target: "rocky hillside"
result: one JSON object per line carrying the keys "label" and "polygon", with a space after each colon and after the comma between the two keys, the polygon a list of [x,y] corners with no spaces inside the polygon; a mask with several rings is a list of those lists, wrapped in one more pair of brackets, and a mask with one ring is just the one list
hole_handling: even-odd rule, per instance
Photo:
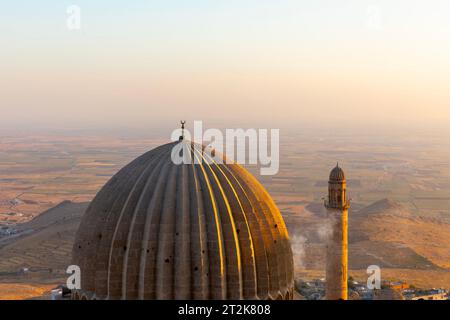
{"label": "rocky hillside", "polygon": [[[351,270],[364,270],[370,265],[375,264],[385,269],[413,272],[416,278],[421,277],[419,273],[450,272],[450,224],[431,218],[416,216],[399,204],[385,198],[366,207],[355,204],[349,214],[349,262]],[[57,282],[66,277],[64,270],[69,264],[73,240],[81,218],[88,204],[82,203],[63,202],[26,223],[16,226],[18,233],[0,239],[0,281],[30,282],[29,278],[34,277],[38,282],[49,281]],[[305,203],[300,211],[284,215],[290,232],[297,270],[323,270],[325,265],[325,243],[329,230],[323,205]],[[25,273],[19,271],[24,268],[29,270]]]}
{"label": "rocky hillside", "polygon": [[[435,270],[450,269],[450,224],[437,219],[418,216],[414,215],[401,205],[389,199],[384,199],[364,207],[358,206],[349,212],[349,268],[354,269],[364,269],[373,263],[383,268],[390,268],[424,270]],[[305,269],[323,269],[325,264],[325,242],[330,231],[323,206],[317,203],[305,205],[306,214],[301,213],[284,215],[291,235],[296,244],[294,248],[300,268]]]}
{"label": "rocky hillside", "polygon": [[429,218],[421,216],[415,216],[399,204],[393,202],[388,200],[383,200],[362,209],[354,215],[350,230],[356,235],[363,236],[369,244],[375,244],[379,243],[386,246],[386,250],[380,247],[380,253],[391,257],[388,260],[404,258],[410,268],[439,268],[450,269],[450,224],[435,218]]}
{"label": "rocky hillside", "polygon": [[65,276],[64,271],[70,262],[72,247],[76,230],[78,229],[81,217],[87,207],[88,203],[75,203],[66,201],[53,208],[45,212],[26,223],[16,226],[17,233],[0,239],[0,279],[4,281],[15,278],[32,277],[47,278],[51,279]]}

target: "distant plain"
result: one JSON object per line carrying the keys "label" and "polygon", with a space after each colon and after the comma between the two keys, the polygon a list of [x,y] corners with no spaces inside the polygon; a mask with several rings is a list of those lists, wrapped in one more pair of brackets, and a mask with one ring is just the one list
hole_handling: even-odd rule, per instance
{"label": "distant plain", "polygon": [[[281,133],[280,170],[276,176],[260,176],[258,167],[248,167],[268,190],[277,203],[287,223],[293,243],[298,278],[323,277],[324,259],[324,242],[320,235],[325,219],[322,202],[327,193],[327,179],[329,171],[338,161],[347,173],[349,194],[352,199],[350,215],[350,274],[364,282],[366,267],[371,264],[381,265],[385,279],[407,281],[417,286],[450,288],[450,143],[442,136],[398,136],[391,138],[369,135],[337,135],[332,133],[320,136],[311,133],[287,134]],[[43,293],[38,288],[48,288],[64,281],[64,266],[70,262],[71,241],[84,208],[104,183],[122,167],[141,154],[169,140],[162,138],[142,138],[136,139],[84,134],[66,135],[17,135],[0,136],[0,228],[11,228],[29,232],[16,238],[0,234],[0,297],[29,298]],[[23,276],[18,270],[26,267],[33,271]],[[21,288],[18,295],[11,294],[11,288]],[[40,219],[35,217],[50,209],[50,213]]]}

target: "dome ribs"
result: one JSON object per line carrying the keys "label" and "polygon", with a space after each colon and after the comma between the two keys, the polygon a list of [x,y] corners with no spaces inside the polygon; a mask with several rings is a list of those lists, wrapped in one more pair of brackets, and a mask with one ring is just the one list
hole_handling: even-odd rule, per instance
{"label": "dome ribs", "polygon": [[210,183],[216,199],[222,231],[224,235],[225,251],[225,264],[227,279],[227,299],[232,299],[234,300],[243,298],[242,273],[241,250],[235,222],[229,202],[222,185],[216,173],[214,172],[213,167],[207,159],[203,158]]}
{"label": "dome ribs", "polygon": [[[72,263],[80,266],[82,274],[81,281],[83,290],[90,291],[96,291],[98,295],[102,294],[96,290],[96,284],[99,278],[105,284],[107,279],[105,273],[98,269],[99,249],[104,238],[103,230],[105,223],[108,219],[114,207],[118,205],[121,207],[124,203],[118,204],[119,200],[116,194],[127,194],[131,188],[126,186],[133,184],[142,167],[148,166],[148,160],[156,156],[153,152],[148,152],[132,162],[134,170],[120,170],[115,176],[110,179],[102,190],[98,193],[96,197],[100,201],[93,201],[87,209],[76,235],[76,239],[73,252]],[[102,269],[106,269],[105,265]]]}
{"label": "dome ribs", "polygon": [[172,196],[167,196],[176,194],[177,180],[177,173],[180,167],[177,165],[170,166],[164,193],[165,194],[163,204],[159,226],[158,244],[156,263],[155,277],[156,283],[156,299],[162,300],[165,299],[174,299],[174,290],[173,286],[174,280],[174,245],[175,223],[176,197]]}
{"label": "dome ribs", "polygon": [[[77,239],[82,239],[84,240],[74,242],[73,264],[79,265],[82,273],[84,275],[81,279],[81,287],[85,290],[94,291],[95,287],[96,274],[95,261],[96,257],[93,255],[96,251],[98,244],[93,242],[95,241],[94,235],[98,233],[98,228],[103,224],[99,223],[82,223],[77,233]],[[104,197],[108,199],[106,202],[91,203],[86,211],[85,215],[90,217],[89,222],[95,222],[103,220],[105,215],[108,215],[115,203],[114,199],[110,196],[114,191],[116,189],[109,188],[115,185],[108,183],[104,191],[99,197]],[[99,213],[96,215],[91,213]]]}
{"label": "dome ribs", "polygon": [[[265,245],[259,222],[252,203],[244,188],[232,171],[227,165],[221,165],[224,172],[229,176],[229,180],[235,187],[236,192],[239,198],[244,211],[244,214],[252,241],[255,266],[256,277],[254,285],[256,288],[255,296],[251,297],[251,292],[250,289],[244,299],[261,298],[268,297],[269,287],[269,275],[268,268],[269,268]],[[245,283],[248,280],[244,280]]]}
{"label": "dome ribs", "polygon": [[140,257],[142,253],[141,240],[143,237],[145,221],[147,214],[147,209],[155,191],[155,186],[159,177],[164,161],[161,161],[161,157],[153,161],[153,168],[140,195],[136,206],[132,216],[127,238],[125,254],[123,261],[122,284],[122,299],[136,299],[138,295],[139,269],[139,265]]}
{"label": "dome ribs", "polygon": [[[130,228],[131,220],[129,217],[134,211],[143,189],[148,178],[154,169],[153,161],[149,161],[147,167],[140,173],[127,197],[122,209],[115,220],[115,224],[111,239],[108,262],[107,295],[109,299],[118,299],[122,298],[122,287],[123,265],[123,261],[125,253],[128,249],[126,245],[126,242]],[[169,151],[170,147],[161,152],[163,153]]]}
{"label": "dome ribs", "polygon": [[[73,262],[82,268],[82,289],[74,292],[73,298],[105,299],[291,299],[293,291],[293,262],[288,233],[282,217],[271,197],[253,176],[241,166],[228,162],[217,164],[204,146],[183,140],[159,147],[139,157],[122,169],[108,181],[92,202],[82,219],[73,248]],[[175,165],[171,160],[172,148],[180,143],[186,144],[190,156],[195,158],[197,163]]]}
{"label": "dome ribs", "polygon": [[163,160],[164,164],[161,170],[157,181],[154,187],[155,189],[147,209],[146,212],[144,224],[144,230],[141,245],[141,252],[139,266],[138,299],[156,299],[156,280],[155,276],[156,272],[156,265],[158,250],[158,246],[161,216],[163,203],[165,196],[167,177],[171,163]]}
{"label": "dome ribs", "polygon": [[286,292],[280,292],[284,296],[288,293],[292,296],[292,286],[294,279],[294,274],[293,257],[287,228],[280,212],[275,203],[263,186],[258,182],[256,178],[238,165],[236,166],[243,171],[242,177],[246,177],[248,180],[248,184],[256,190],[262,190],[258,193],[260,202],[265,207],[267,207],[267,214],[268,220],[273,220],[276,224],[271,226],[271,230],[278,234],[280,241],[277,241],[277,258],[281,266],[282,279],[281,277],[282,283]]}
{"label": "dome ribs", "polygon": [[[288,231],[281,214],[278,209],[275,203],[266,190],[263,187],[262,197],[261,199],[263,204],[267,207],[268,212],[279,212],[275,215],[271,214],[269,215],[274,219],[276,224],[274,229],[277,229],[279,234],[281,238],[281,241],[276,243],[279,245],[279,253],[278,258],[280,259],[281,271],[284,276],[282,279],[286,289],[289,290],[289,294],[292,294],[289,289],[290,285],[294,280],[294,273],[292,249],[290,244]],[[252,176],[248,178],[252,180],[255,185],[260,183]],[[284,297],[287,293],[280,292]]]}
{"label": "dome ribs", "polygon": [[[131,190],[139,176],[146,167],[138,167],[140,170],[134,170],[133,174],[120,186],[121,190],[120,194],[114,193],[117,197],[111,201],[113,205],[106,218],[100,225],[102,227],[99,236],[99,241],[96,254],[93,265],[94,265],[96,270],[95,283],[95,291],[98,297],[106,297],[108,294],[108,290],[107,285],[109,273],[108,274],[109,262],[109,249],[111,246],[115,228],[116,228],[117,219]],[[153,162],[159,157],[154,157],[148,161]]]}
{"label": "dome ribs", "polygon": [[[280,243],[281,247],[280,249],[281,255],[279,255],[279,259],[282,261],[281,265],[283,265],[282,271],[285,278],[285,287],[288,291],[282,294],[285,296],[287,293],[292,294],[290,289],[290,285],[294,280],[294,266],[292,250],[289,238],[288,230],[282,217],[281,212],[277,215],[273,215],[274,219],[276,222],[276,228],[279,232],[282,239]],[[265,191],[264,198],[264,202],[270,212],[279,211],[275,203],[268,193]]]}
{"label": "dome ribs", "polygon": [[190,234],[191,236],[190,207],[189,182],[189,167],[185,165],[180,165],[178,171],[176,195],[176,199],[175,237],[174,270],[174,298],[178,300],[187,299],[191,299],[191,276],[194,272],[191,272],[191,243]]}
{"label": "dome ribs", "polygon": [[[236,173],[236,175],[245,189],[246,193],[251,201],[260,224],[261,233],[264,239],[265,246],[268,259],[269,289],[269,298],[273,299],[277,298],[282,288],[284,288],[285,282],[283,279],[285,276],[280,266],[281,260],[280,244],[281,238],[278,229],[274,227],[277,223],[274,219],[272,213],[267,211],[267,206],[265,206],[262,197],[262,189],[254,186],[249,173],[240,166],[236,164],[229,166],[231,170]],[[264,299],[266,297],[260,297]]]}
{"label": "dome ribs", "polygon": [[231,180],[235,182],[233,177],[228,177],[224,171],[226,171],[226,165],[220,165],[213,161],[211,157],[205,154],[206,159],[205,160],[212,164],[210,166],[216,177],[217,177],[218,185],[222,186],[222,193],[228,204],[232,219],[233,234],[237,237],[237,243],[238,245],[241,263],[240,274],[240,287],[242,291],[241,299],[256,299],[257,279],[255,260],[255,255],[252,236],[246,214],[238,194],[238,190],[239,186],[234,186]]}
{"label": "dome ribs", "polygon": [[[287,276],[285,250],[286,250],[285,243],[287,238],[283,238],[283,237],[279,229],[279,222],[271,216],[268,218],[270,225],[270,229],[273,235],[274,240],[273,249],[276,253],[274,256],[276,259],[276,264],[277,268],[273,271],[278,270],[278,285],[277,300],[280,294],[284,296],[287,285]],[[262,209],[266,215],[272,211],[266,202],[261,201],[260,204]]]}
{"label": "dome ribs", "polygon": [[209,279],[208,246],[208,234],[206,228],[206,222],[203,204],[203,190],[200,185],[197,171],[198,166],[193,163],[190,166],[191,170],[189,172],[189,182],[191,213],[191,249],[192,295],[191,299],[200,300],[208,299],[209,295]]}
{"label": "dome ribs", "polygon": [[225,256],[224,247],[223,232],[218,210],[218,206],[206,171],[198,155],[198,152],[194,146],[194,156],[200,164],[196,165],[199,173],[199,179],[200,185],[206,189],[202,194],[203,198],[206,226],[209,237],[208,238],[208,249],[209,269],[210,293],[209,299],[222,300],[227,298],[227,288],[226,283],[227,277],[225,267]]}
{"label": "dome ribs", "polygon": [[236,191],[228,178],[219,165],[215,164],[211,167],[216,171],[217,170],[216,174],[223,189],[225,194],[230,198],[229,204],[234,222],[233,226],[235,234],[236,234],[240,250],[239,251],[241,263],[241,271],[240,286],[242,289],[242,294],[241,299],[256,299],[256,272],[254,248],[252,237],[245,212]]}

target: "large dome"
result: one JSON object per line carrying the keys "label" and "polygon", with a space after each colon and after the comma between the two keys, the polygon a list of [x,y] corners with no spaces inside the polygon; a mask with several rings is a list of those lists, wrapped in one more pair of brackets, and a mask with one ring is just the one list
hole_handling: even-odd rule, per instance
{"label": "large dome", "polygon": [[240,165],[210,163],[175,165],[171,158],[171,151],[177,143],[185,144],[197,157],[204,156],[202,146],[188,142],[176,142],[161,146],[141,156],[119,171],[100,191],[87,209],[77,233],[73,250],[73,264],[81,267],[81,290],[75,291],[74,298],[79,299],[290,299],[293,295],[293,259],[287,230],[281,214],[270,196],[258,181]]}

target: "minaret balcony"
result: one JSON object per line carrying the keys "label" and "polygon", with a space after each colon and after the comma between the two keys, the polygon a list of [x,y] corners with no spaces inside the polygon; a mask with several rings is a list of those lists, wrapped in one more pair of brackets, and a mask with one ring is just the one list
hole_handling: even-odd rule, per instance
{"label": "minaret balcony", "polygon": [[350,206],[350,200],[346,200],[344,203],[340,203],[330,202],[330,201],[325,199],[324,202],[324,206],[328,209],[332,209],[347,210]]}

